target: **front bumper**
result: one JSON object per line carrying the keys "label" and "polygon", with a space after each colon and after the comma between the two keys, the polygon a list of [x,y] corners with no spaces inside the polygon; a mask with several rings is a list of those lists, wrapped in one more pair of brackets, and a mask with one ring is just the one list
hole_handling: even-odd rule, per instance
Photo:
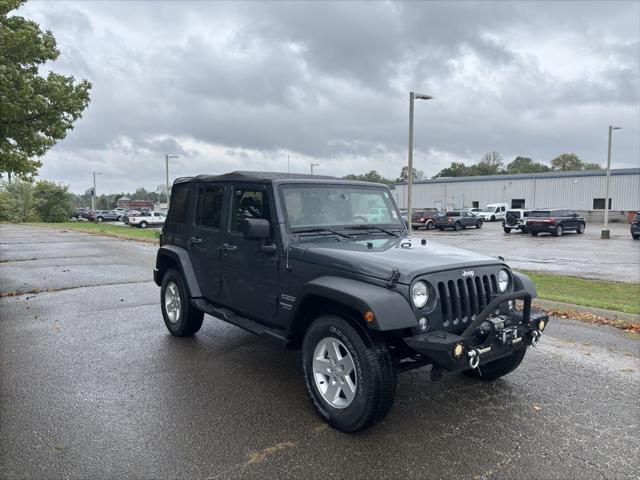
{"label": "front bumper", "polygon": [[[540,339],[549,319],[547,313],[531,310],[531,296],[526,290],[496,296],[460,335],[444,331],[435,331],[403,338],[407,346],[436,365],[450,372],[458,372],[474,368],[509,355],[515,351],[530,345],[535,346]],[[506,313],[496,314],[496,310],[507,301],[524,299],[523,311],[511,310]]]}

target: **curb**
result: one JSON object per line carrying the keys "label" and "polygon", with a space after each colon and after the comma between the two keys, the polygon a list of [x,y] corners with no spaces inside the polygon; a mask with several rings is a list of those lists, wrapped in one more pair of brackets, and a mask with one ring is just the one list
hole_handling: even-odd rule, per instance
{"label": "curb", "polygon": [[614,311],[598,308],[572,304],[536,298],[533,302],[533,305],[546,310],[558,310],[568,312],[589,313],[596,316],[618,321],[622,321],[631,323],[640,324],[640,315],[636,314]]}

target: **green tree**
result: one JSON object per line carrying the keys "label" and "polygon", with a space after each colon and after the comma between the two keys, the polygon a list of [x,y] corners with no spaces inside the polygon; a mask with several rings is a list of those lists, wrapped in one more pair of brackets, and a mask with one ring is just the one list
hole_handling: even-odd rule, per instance
{"label": "green tree", "polygon": [[602,168],[600,164],[596,163],[584,163],[583,165],[583,169],[586,170],[602,170]]}
{"label": "green tree", "polygon": [[584,165],[582,161],[577,154],[573,153],[562,153],[551,161],[552,170],[557,171],[576,171],[584,169]]}
{"label": "green tree", "polygon": [[20,180],[10,182],[2,182],[0,185],[0,219],[17,223],[22,223],[30,220],[34,220],[35,215],[33,193],[34,188],[31,182]]}
{"label": "green tree", "polygon": [[502,169],[503,163],[503,159],[501,155],[497,152],[487,152],[482,158],[479,162],[471,167],[472,175],[493,175],[500,174]]}
{"label": "green tree", "polygon": [[366,182],[383,183],[388,184],[393,183],[392,180],[386,178],[379,174],[375,169],[367,173],[358,175],[354,174],[350,174],[344,177],[346,179],[351,180],[368,181]]}
{"label": "green tree", "polygon": [[54,182],[44,180],[36,182],[33,192],[33,202],[35,210],[40,219],[45,222],[62,222],[68,219],[72,212],[72,196],[68,191],[68,186]]}
{"label": "green tree", "polygon": [[551,168],[543,163],[535,162],[529,157],[517,156],[513,161],[509,163],[506,167],[505,173],[530,173],[547,172],[551,170]]}
{"label": "green tree", "polygon": [[43,32],[37,23],[9,13],[20,7],[27,0],[0,0],[0,173],[15,174],[23,179],[36,174],[41,162],[33,157],[41,157],[57,142],[63,139],[89,103],[89,92],[91,85],[86,79],[76,83],[74,77],[57,74],[50,71],[46,76],[40,75],[39,70],[46,62],[55,60],[59,55],[54,36],[50,31]]}
{"label": "green tree", "polygon": [[[413,181],[418,181],[427,179],[423,171],[419,170],[414,167],[412,176]],[[400,178],[399,176],[398,181],[402,181],[407,182],[408,180],[408,175],[409,171],[408,166],[404,166],[401,171]]]}
{"label": "green tree", "polygon": [[449,177],[457,177],[468,176],[472,174],[472,169],[461,162],[452,162],[450,166],[443,169],[436,175],[432,178]]}

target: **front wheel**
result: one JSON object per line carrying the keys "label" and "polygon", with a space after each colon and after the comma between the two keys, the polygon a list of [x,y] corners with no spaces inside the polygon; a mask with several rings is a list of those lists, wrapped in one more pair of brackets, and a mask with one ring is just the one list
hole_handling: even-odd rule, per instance
{"label": "front wheel", "polygon": [[530,232],[531,236],[537,236],[538,234],[538,232],[532,231]]}
{"label": "front wheel", "polygon": [[580,223],[578,227],[577,232],[579,234],[583,234],[585,231],[585,225],[584,223]]}
{"label": "front wheel", "polygon": [[302,348],[302,359],[306,390],[313,407],[321,419],[340,431],[351,432],[363,429],[376,423],[383,419],[392,407],[395,398],[396,380],[395,373],[387,346],[377,334],[356,323],[352,323],[341,317],[333,315],[323,315],[314,321],[305,333]]}
{"label": "front wheel", "polygon": [[148,224],[146,221],[141,221],[143,222],[140,222],[139,226],[144,229],[145,228],[147,228]]}
{"label": "front wheel", "polygon": [[477,229],[481,229],[483,225],[483,224],[482,220],[478,220],[475,225]]}
{"label": "front wheel", "polygon": [[496,217],[493,215],[492,214],[490,221],[493,222],[496,220]]}
{"label": "front wheel", "polygon": [[464,371],[463,374],[469,377],[484,381],[491,381],[506,375],[516,369],[522,361],[526,353],[526,347],[513,352],[510,356],[496,360],[492,362],[482,365],[475,369]]}
{"label": "front wheel", "polygon": [[457,221],[454,225],[454,230],[457,231],[461,230],[461,228],[462,228],[460,223],[458,222]]}
{"label": "front wheel", "polygon": [[169,269],[164,275],[161,287],[161,307],[164,320],[166,326],[172,335],[180,337],[194,335],[202,327],[204,313],[196,309],[190,304],[186,287],[181,275],[177,270]]}
{"label": "front wheel", "polygon": [[507,227],[503,227],[504,232],[508,234],[511,232],[511,228]]}
{"label": "front wheel", "polygon": [[97,221],[99,222],[103,222],[103,217],[97,217]]}
{"label": "front wheel", "polygon": [[426,229],[429,230],[433,230],[435,227],[434,222],[430,220],[426,222]]}
{"label": "front wheel", "polygon": [[636,240],[640,239],[640,235],[636,234],[632,234],[632,238],[635,240]]}

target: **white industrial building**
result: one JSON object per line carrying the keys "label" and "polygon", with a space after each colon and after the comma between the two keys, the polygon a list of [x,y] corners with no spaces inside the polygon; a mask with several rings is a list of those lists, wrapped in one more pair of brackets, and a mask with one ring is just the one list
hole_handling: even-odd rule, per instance
{"label": "white industrial building", "polygon": [[[570,209],[596,217],[605,209],[606,183],[606,170],[595,171],[553,172],[464,177],[452,177],[414,182],[412,208],[437,208],[441,210],[483,207],[488,204],[502,202],[508,203],[513,208],[537,209],[542,208],[557,208]],[[629,211],[640,210],[640,168],[611,169],[610,184],[610,208],[614,218],[624,218]],[[398,183],[391,187],[396,200],[400,208],[407,208],[407,183]]]}

